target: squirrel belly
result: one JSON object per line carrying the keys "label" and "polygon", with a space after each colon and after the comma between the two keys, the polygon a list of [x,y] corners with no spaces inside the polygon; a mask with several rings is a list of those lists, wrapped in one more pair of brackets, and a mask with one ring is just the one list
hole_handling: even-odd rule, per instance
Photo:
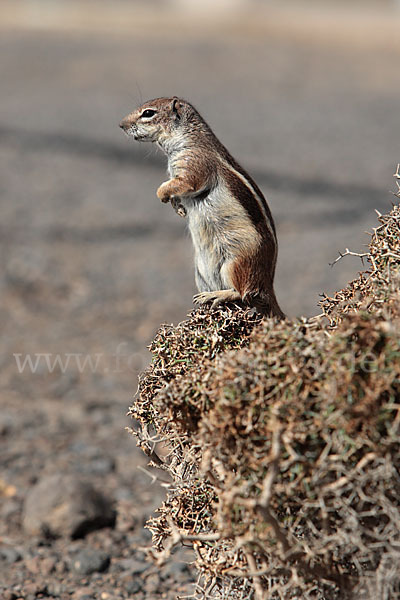
{"label": "squirrel belly", "polygon": [[[232,203],[228,191],[222,185],[212,190],[206,198],[201,200],[192,199],[182,202],[187,212],[188,226],[193,243],[196,274],[196,283],[200,292],[208,291],[209,292],[233,288],[232,271],[236,260],[251,253],[255,252],[260,241],[256,230],[249,224],[245,210],[237,203]],[[253,229],[252,236],[249,236],[249,228]]]}

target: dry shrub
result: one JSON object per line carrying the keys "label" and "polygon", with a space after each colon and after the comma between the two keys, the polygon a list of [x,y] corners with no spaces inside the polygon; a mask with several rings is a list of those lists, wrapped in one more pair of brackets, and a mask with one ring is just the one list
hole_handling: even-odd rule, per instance
{"label": "dry shrub", "polygon": [[[400,206],[395,206],[389,215],[379,216],[379,225],[373,232],[367,256],[370,268],[332,298],[324,297],[321,303],[324,316],[308,320],[287,321],[262,320],[247,310],[226,308],[194,311],[177,327],[161,327],[151,347],[153,363],[140,379],[139,394],[130,411],[139,422],[138,442],[154,462],[173,476],[173,482],[157,517],[147,523],[153,534],[152,558],[162,565],[177,544],[184,542],[193,544],[199,577],[195,598],[312,599],[350,599],[393,600],[400,597],[400,297],[398,292],[400,272]],[[160,441],[168,450],[161,459],[155,450]]]}

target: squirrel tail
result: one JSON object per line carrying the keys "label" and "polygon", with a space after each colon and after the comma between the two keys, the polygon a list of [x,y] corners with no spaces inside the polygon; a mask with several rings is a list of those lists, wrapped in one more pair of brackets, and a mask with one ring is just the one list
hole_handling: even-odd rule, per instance
{"label": "squirrel tail", "polygon": [[275,294],[273,290],[268,293],[262,292],[255,294],[249,294],[245,300],[249,305],[253,307],[262,314],[267,317],[275,317],[279,320],[282,320],[286,318],[286,316],[280,307],[276,298]]}

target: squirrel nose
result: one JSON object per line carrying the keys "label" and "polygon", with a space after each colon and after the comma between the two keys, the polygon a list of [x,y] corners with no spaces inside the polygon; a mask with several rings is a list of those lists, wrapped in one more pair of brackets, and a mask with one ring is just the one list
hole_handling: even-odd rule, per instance
{"label": "squirrel nose", "polygon": [[120,127],[121,128],[126,131],[128,129],[129,129],[131,125],[131,121],[128,118],[124,117],[126,118],[122,119],[119,125]]}

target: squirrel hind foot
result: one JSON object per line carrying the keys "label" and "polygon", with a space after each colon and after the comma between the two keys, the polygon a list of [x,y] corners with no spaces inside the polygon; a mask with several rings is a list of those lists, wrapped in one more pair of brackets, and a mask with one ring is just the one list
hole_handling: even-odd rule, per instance
{"label": "squirrel hind foot", "polygon": [[232,303],[244,307],[251,307],[265,317],[274,317],[281,321],[287,317],[280,308],[275,297],[270,298],[258,296],[242,298],[239,292],[234,289],[229,289],[206,292],[201,292],[193,296],[193,303],[198,306],[210,304],[212,309],[222,304],[228,304]]}
{"label": "squirrel hind foot", "polygon": [[202,305],[211,303],[211,307],[214,308],[221,304],[232,303],[237,303],[241,304],[241,298],[240,293],[233,289],[228,289],[226,290],[220,290],[208,292],[203,292],[196,294],[193,298],[194,304],[198,305]]}

